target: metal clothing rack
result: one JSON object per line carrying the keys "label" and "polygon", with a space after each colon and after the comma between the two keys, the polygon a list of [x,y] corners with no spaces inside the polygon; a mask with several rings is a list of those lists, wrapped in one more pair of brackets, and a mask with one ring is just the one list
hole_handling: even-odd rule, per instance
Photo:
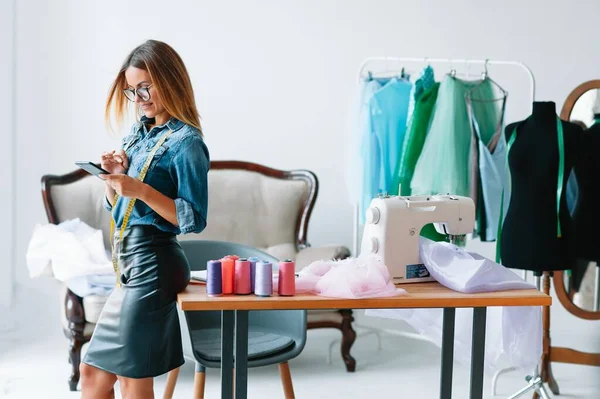
{"label": "metal clothing rack", "polygon": [[[530,84],[529,89],[530,103],[532,107],[535,100],[535,79],[533,73],[529,67],[523,63],[518,61],[510,61],[483,59],[465,59],[433,58],[423,57],[419,58],[411,57],[368,57],[361,64],[358,73],[358,82],[365,77],[365,71],[366,67],[373,63],[382,62],[387,63],[386,67],[384,72],[388,73],[399,72],[405,74],[405,63],[414,63],[423,65],[440,64],[449,64],[451,67],[450,74],[456,77],[455,65],[480,65],[484,66],[484,73],[488,75],[487,66],[492,65],[515,67],[523,70],[529,79]],[[378,349],[381,349],[381,341],[380,332],[386,332],[393,335],[397,335],[415,339],[429,341],[417,334],[389,329],[380,329],[367,326],[355,325],[355,327],[367,330],[363,335],[376,335],[378,343]],[[359,241],[359,229],[361,224],[359,218],[359,202],[354,208],[353,243],[353,255],[358,257],[360,244]],[[513,368],[497,371],[493,379],[492,388],[494,392],[498,376],[504,372],[514,370]],[[402,64],[399,71],[389,69],[389,62],[396,62]],[[331,353],[333,346],[339,340],[334,340],[330,345],[327,359],[329,364],[331,361]],[[527,275],[526,271],[523,271],[523,278],[526,279]]]}
{"label": "metal clothing rack", "polygon": [[[420,58],[410,57],[387,57],[382,56],[378,57],[367,57],[361,64],[358,73],[359,82],[365,75],[365,70],[368,65],[381,62],[386,64],[386,72],[394,72],[388,68],[390,62],[405,63],[412,63],[429,65],[434,64],[448,64],[452,67],[451,73],[455,72],[454,66],[459,65],[483,65],[487,74],[487,65],[498,65],[516,67],[522,69],[528,76],[530,83],[529,93],[531,105],[535,100],[535,78],[530,68],[523,63],[518,61],[510,61],[483,59],[462,59],[440,58],[432,58],[424,57]],[[358,256],[360,246],[359,239],[359,229],[361,224],[359,218],[359,204],[357,203],[354,208],[353,239],[353,255]],[[401,72],[405,69],[403,64],[397,72]]]}

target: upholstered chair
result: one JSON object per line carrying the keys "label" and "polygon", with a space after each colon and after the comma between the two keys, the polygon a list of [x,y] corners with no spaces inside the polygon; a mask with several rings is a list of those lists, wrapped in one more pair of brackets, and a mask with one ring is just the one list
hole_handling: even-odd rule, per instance
{"label": "upholstered chair", "polygon": [[[316,260],[325,259],[343,259],[351,254],[346,247],[338,245],[311,247],[307,239],[308,223],[318,195],[318,180],[315,174],[306,170],[282,171],[254,163],[235,161],[212,161],[209,173],[209,203],[207,228],[201,234],[188,234],[179,236],[179,240],[200,239],[227,241],[256,247],[279,259],[291,259],[295,261],[297,271]],[[104,182],[80,169],[64,175],[46,175],[42,177],[42,193],[48,221],[54,225],[77,217],[93,228],[102,229],[106,248],[110,249],[109,236],[110,216],[104,207]],[[72,391],[76,390],[79,379],[79,368],[82,345],[89,341],[105,301],[105,297],[91,295],[81,299],[65,286],[60,291],[61,322],[65,336],[70,340],[69,357],[72,369],[68,384]],[[349,353],[356,336],[352,326],[352,310],[308,310],[307,328],[336,328],[342,332],[341,354],[348,371],[355,371],[355,360]]]}

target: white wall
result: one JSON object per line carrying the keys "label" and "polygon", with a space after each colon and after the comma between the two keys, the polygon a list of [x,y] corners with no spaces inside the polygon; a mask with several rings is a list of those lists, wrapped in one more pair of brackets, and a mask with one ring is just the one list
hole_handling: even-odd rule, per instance
{"label": "white wall", "polygon": [[0,184],[3,188],[0,197],[0,208],[4,225],[0,232],[0,308],[11,306],[14,277],[14,253],[13,248],[15,240],[12,229],[13,225],[13,213],[14,200],[13,179],[14,169],[13,165],[14,157],[14,125],[13,116],[14,112],[13,101],[13,68],[14,64],[13,49],[13,28],[14,18],[13,14],[14,6],[13,0],[0,1],[0,53],[2,57],[0,64],[0,121],[2,121],[1,135],[3,154],[0,158]]}
{"label": "white wall", "polygon": [[[343,147],[349,132],[346,127],[349,106],[353,99],[358,66],[365,57],[383,55],[507,59],[521,60],[530,66],[537,78],[537,100],[555,100],[559,108],[570,90],[584,80],[599,78],[600,57],[595,40],[600,5],[594,1],[494,1],[442,1],[415,2],[383,1],[214,1],[210,2],[146,0],[142,2],[57,0],[51,1],[20,0],[17,12],[17,214],[19,222],[16,227],[17,281],[23,285],[29,280],[23,259],[33,226],[46,221],[40,194],[39,180],[43,173],[64,173],[73,169],[75,159],[98,159],[100,152],[119,143],[107,134],[103,124],[103,105],[108,87],[128,51],[148,37],[169,42],[181,55],[190,71],[212,159],[239,159],[260,162],[276,168],[307,168],[316,172],[322,184],[308,235],[313,245],[335,242],[352,246],[352,209],[345,197]],[[528,110],[527,81],[521,72],[491,72],[509,91],[509,121],[526,116]]]}

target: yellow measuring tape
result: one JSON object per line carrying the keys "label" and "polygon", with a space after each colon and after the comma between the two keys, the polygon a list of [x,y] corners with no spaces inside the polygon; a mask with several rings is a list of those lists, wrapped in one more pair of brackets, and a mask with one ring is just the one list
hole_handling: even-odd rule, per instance
{"label": "yellow measuring tape", "polygon": [[[114,213],[116,206],[117,200],[119,196],[115,193],[113,205],[113,211],[111,214],[110,234],[111,238],[112,260],[113,266],[116,276],[116,283],[117,287],[121,287],[119,268],[117,256],[115,249],[114,238],[115,222]],[[158,141],[152,149],[147,158],[137,178],[139,180],[143,182],[155,154],[158,149],[173,132],[169,129]],[[119,237],[119,243],[122,244],[123,234],[126,228],[136,200],[136,198],[130,198],[126,210],[120,230]]]}

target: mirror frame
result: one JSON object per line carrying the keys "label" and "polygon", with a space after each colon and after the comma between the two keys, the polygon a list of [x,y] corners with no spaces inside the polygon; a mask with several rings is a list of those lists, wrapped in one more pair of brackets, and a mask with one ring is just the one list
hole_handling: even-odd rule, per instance
{"label": "mirror frame", "polygon": [[[554,288],[557,296],[562,305],[572,314],[578,317],[589,320],[600,320],[600,311],[587,310],[580,308],[573,303],[573,299],[572,292],[568,291],[565,282],[565,272],[561,271],[553,271]],[[573,109],[578,99],[589,90],[596,89],[600,89],[600,79],[595,79],[584,82],[573,89],[566,99],[562,107],[559,118],[565,121],[570,121],[570,117]]]}
{"label": "mirror frame", "polygon": [[587,91],[593,89],[600,89],[600,79],[595,79],[583,83],[578,86],[569,94],[564,103],[561,110],[560,115],[560,119],[566,121],[570,121],[570,116],[575,105],[577,100]]}

